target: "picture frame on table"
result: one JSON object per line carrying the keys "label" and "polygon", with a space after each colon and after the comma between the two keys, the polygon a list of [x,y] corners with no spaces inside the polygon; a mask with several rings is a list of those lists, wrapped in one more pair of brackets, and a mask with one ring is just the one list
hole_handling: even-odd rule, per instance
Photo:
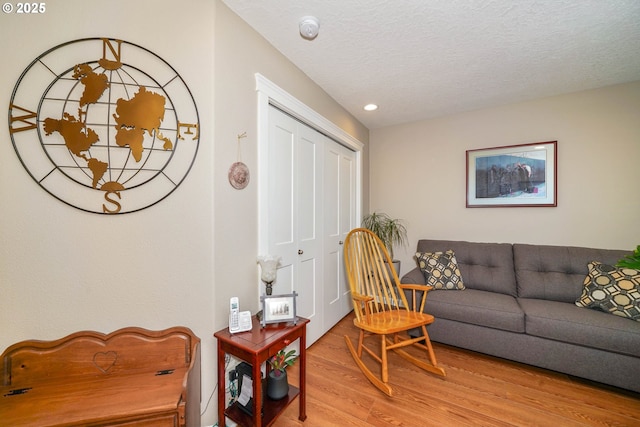
{"label": "picture frame on table", "polygon": [[262,316],[261,323],[263,327],[267,324],[285,322],[290,322],[297,323],[296,306],[297,291],[290,294],[272,295],[263,295],[260,297],[262,305]]}
{"label": "picture frame on table", "polygon": [[557,207],[557,141],[541,142],[470,150],[466,150],[466,207]]}

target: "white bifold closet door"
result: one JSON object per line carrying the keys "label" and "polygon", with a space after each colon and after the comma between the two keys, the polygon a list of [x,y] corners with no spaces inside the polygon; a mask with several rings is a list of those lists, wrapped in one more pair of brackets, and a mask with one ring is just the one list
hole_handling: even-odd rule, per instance
{"label": "white bifold closet door", "polygon": [[283,257],[274,288],[274,294],[297,292],[297,314],[310,319],[307,329],[307,345],[312,344],[352,309],[344,270],[343,253],[343,243],[346,235],[356,222],[355,214],[356,172],[354,152],[274,107],[269,108],[269,140],[266,154],[268,159],[267,185],[268,245],[269,253]]}

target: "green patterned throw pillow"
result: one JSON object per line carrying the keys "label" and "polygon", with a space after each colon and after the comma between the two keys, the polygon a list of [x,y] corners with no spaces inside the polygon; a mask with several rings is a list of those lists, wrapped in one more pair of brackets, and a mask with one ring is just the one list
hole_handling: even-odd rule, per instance
{"label": "green patterned throw pillow", "polygon": [[588,264],[589,272],[585,279],[582,294],[575,303],[577,306],[596,309],[619,316],[640,321],[640,271],[629,268],[620,268],[594,261]]}
{"label": "green patterned throw pillow", "polygon": [[454,251],[450,250],[444,252],[422,253],[417,251],[416,256],[419,267],[423,273],[427,284],[432,286],[436,289],[445,290],[464,290],[465,286],[458,266]]}

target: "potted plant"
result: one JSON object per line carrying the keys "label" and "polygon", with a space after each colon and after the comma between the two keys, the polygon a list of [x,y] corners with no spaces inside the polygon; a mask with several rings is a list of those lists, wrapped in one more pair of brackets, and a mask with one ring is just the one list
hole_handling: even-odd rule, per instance
{"label": "potted plant", "polygon": [[278,400],[283,398],[288,395],[289,390],[289,386],[286,372],[286,368],[294,364],[296,357],[295,350],[291,350],[287,352],[283,349],[267,360],[272,369],[269,373],[267,381],[267,396],[273,400]]}
{"label": "potted plant", "polygon": [[639,244],[632,254],[626,256],[618,261],[616,265],[617,267],[633,269],[640,270],[640,246]]}
{"label": "potted plant", "polygon": [[391,218],[388,214],[381,212],[374,212],[365,216],[362,222],[362,226],[370,230],[379,237],[385,246],[391,258],[396,270],[397,275],[400,273],[400,261],[394,258],[394,247],[399,245],[404,246],[407,241],[407,231],[401,219]]}

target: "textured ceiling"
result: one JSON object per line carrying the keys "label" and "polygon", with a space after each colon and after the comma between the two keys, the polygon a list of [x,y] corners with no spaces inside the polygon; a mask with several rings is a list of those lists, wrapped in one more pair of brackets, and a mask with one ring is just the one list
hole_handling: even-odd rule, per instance
{"label": "textured ceiling", "polygon": [[[370,129],[593,88],[640,80],[640,0],[221,0],[294,63],[339,103]],[[314,40],[303,39],[298,33],[298,21],[307,14],[320,19],[320,33]],[[375,112],[366,112],[361,108],[372,101],[381,107]]]}

